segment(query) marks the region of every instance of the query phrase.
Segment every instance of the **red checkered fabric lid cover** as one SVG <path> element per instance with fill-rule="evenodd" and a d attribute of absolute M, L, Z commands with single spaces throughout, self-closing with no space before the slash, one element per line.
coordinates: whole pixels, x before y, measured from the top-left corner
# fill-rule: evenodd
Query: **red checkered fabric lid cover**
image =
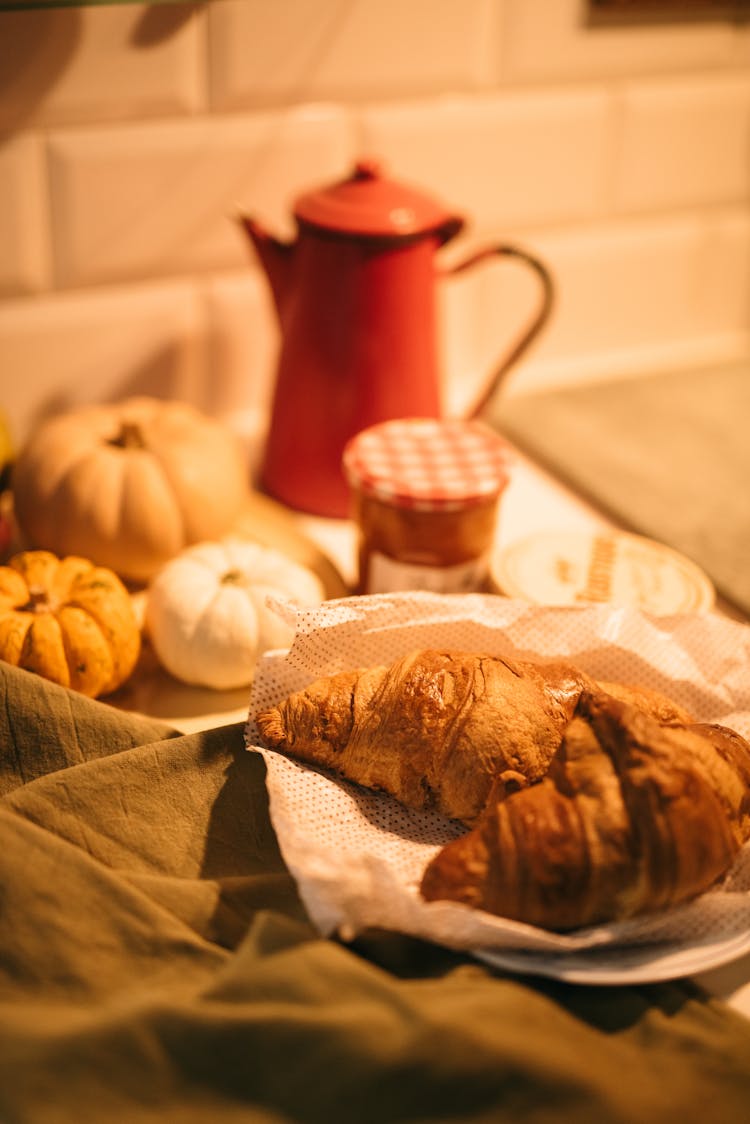
<path fill-rule="evenodd" d="M 407 418 L 384 422 L 362 431 L 349 441 L 343 455 L 344 472 L 350 485 L 365 494 L 393 504 L 420 510 L 450 510 L 490 500 L 501 491 L 507 481 L 506 466 L 508 460 L 504 441 L 483 423 L 455 419 Z"/>

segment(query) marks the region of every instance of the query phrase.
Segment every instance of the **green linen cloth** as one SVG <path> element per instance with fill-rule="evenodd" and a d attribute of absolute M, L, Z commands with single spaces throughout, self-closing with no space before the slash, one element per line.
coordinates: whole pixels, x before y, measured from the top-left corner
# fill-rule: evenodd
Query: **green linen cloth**
<path fill-rule="evenodd" d="M 391 1122 L 638 1124 L 661 1122 L 740 1124 L 750 1116 L 750 1022 L 685 982 L 625 988 L 586 987 L 502 975 L 440 947 L 395 934 L 368 933 L 349 946 L 316 935 L 280 854 L 269 817 L 262 758 L 244 748 L 242 723 L 188 736 L 56 687 L 0 662 L 0 1119 L 5 1124 L 198 1124 L 253 1123 L 356 1124 Z"/>

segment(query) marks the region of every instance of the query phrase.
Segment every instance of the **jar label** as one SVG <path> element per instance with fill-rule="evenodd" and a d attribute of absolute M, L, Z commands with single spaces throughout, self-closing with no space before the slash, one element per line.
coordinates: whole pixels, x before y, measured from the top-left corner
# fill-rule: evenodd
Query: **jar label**
<path fill-rule="evenodd" d="M 475 592 L 484 588 L 488 575 L 489 562 L 487 553 L 466 562 L 441 567 L 397 561 L 379 552 L 372 552 L 369 557 L 367 593 L 388 593 L 402 591 L 425 591 L 439 593 Z"/>

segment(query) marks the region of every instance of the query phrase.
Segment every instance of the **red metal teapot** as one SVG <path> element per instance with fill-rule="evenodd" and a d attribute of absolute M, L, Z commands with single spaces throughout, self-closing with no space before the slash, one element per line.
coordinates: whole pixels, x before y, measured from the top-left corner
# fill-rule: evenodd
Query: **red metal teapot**
<path fill-rule="evenodd" d="M 281 327 L 281 342 L 270 423 L 261 471 L 261 486 L 270 494 L 295 509 L 326 516 L 343 517 L 349 513 L 349 492 L 341 470 L 342 451 L 348 439 L 365 427 L 399 416 L 442 416 L 436 318 L 436 286 L 440 277 L 467 269 L 494 255 L 511 255 L 533 268 L 542 285 L 539 308 L 510 353 L 485 385 L 468 414 L 475 416 L 485 405 L 503 377 L 542 328 L 552 309 L 553 283 L 541 261 L 513 245 L 491 245 L 445 270 L 436 263 L 436 250 L 462 230 L 465 221 L 419 190 L 386 178 L 376 162 L 362 160 L 347 179 L 300 196 L 293 207 L 299 235 L 291 244 L 271 237 L 253 217 L 240 217 L 267 275 Z"/>

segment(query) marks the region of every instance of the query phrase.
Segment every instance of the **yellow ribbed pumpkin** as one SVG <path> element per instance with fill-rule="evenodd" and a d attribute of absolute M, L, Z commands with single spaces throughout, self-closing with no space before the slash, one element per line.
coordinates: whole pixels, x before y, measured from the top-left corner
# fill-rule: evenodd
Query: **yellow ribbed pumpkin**
<path fill-rule="evenodd" d="M 49 551 L 24 551 L 13 556 L 7 565 L 0 567 L 0 659 L 91 697 L 108 694 L 124 683 L 134 670 L 140 651 L 140 632 L 130 595 L 115 573 L 78 556 L 59 558 Z"/>

